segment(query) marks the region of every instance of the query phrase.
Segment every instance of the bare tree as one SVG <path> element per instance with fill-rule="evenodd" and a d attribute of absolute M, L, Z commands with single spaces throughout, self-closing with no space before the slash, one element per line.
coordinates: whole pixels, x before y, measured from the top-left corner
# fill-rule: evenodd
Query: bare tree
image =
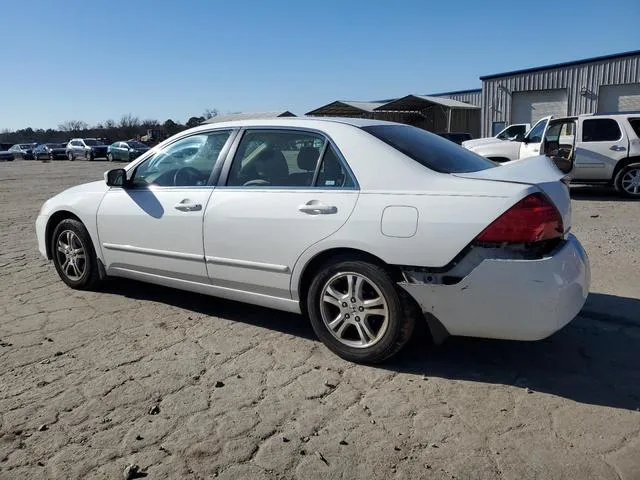
<path fill-rule="evenodd" d="M 158 120 L 152 119 L 146 119 L 142 121 L 141 125 L 147 129 L 151 129 L 156 128 L 160 126 L 160 124 Z"/>
<path fill-rule="evenodd" d="M 59 130 L 66 132 L 77 132 L 88 129 L 88 125 L 86 122 L 77 120 L 71 120 L 64 122 L 58 126 Z"/>
<path fill-rule="evenodd" d="M 130 113 L 123 115 L 120 120 L 119 125 L 122 128 L 134 128 L 139 126 L 140 122 L 139 118 L 135 116 Z"/>
<path fill-rule="evenodd" d="M 109 119 L 105 121 L 104 124 L 105 129 L 112 129 L 116 127 L 116 123 L 113 119 Z"/>
<path fill-rule="evenodd" d="M 208 109 L 210 108 L 204 110 L 203 116 L 205 119 L 209 119 L 215 117 L 219 115 L 219 110 L 214 108 L 212 109 Z"/>

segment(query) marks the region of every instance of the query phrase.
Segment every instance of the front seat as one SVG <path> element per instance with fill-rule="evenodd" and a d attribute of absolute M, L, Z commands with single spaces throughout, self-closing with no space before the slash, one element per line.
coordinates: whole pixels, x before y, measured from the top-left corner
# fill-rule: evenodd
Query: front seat
<path fill-rule="evenodd" d="M 297 156 L 297 166 L 302 172 L 293 173 L 289 175 L 289 185 L 294 186 L 311 186 L 311 184 L 317 163 L 320 152 L 317 148 L 311 147 L 301 147 Z"/>

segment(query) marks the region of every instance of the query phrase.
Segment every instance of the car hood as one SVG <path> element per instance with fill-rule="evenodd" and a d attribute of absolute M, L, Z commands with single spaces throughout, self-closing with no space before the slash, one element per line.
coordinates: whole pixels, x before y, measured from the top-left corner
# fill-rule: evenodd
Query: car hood
<path fill-rule="evenodd" d="M 482 138 L 469 140 L 462 142 L 462 146 L 466 147 L 467 148 L 497 142 L 501 142 L 506 140 L 500 140 L 494 137 L 484 137 L 486 138 Z"/>
<path fill-rule="evenodd" d="M 106 184 L 104 180 L 101 180 L 83 184 L 68 188 L 53 198 L 64 196 L 73 196 L 86 193 L 102 193 L 107 191 L 109 187 Z"/>
<path fill-rule="evenodd" d="M 561 181 L 565 176 L 555 165 L 552 160 L 545 156 L 537 156 L 503 163 L 496 167 L 476 172 L 455 174 L 456 176 L 466 178 L 524 184 L 536 186 L 552 200 L 562 217 L 565 232 L 568 232 L 571 226 L 571 203 L 568 186 Z"/>

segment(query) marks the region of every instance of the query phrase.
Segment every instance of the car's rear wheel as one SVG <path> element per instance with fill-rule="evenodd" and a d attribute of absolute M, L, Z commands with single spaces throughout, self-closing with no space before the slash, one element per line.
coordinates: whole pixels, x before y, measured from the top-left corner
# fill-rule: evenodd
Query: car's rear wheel
<path fill-rule="evenodd" d="M 618 173 L 613 184 L 618 192 L 626 197 L 640 199 L 640 163 L 633 163 L 622 168 Z"/>
<path fill-rule="evenodd" d="M 307 308 L 314 331 L 330 350 L 348 361 L 368 363 L 378 363 L 397 353 L 408 341 L 414 328 L 415 318 L 411 315 L 396 285 L 384 268 L 369 262 L 346 260 L 330 264 L 320 270 L 312 281 L 307 298 Z"/>
<path fill-rule="evenodd" d="M 55 157 L 53 153 L 52 153 L 50 154 L 49 155 L 49 160 L 51 161 L 55 160 Z"/>
<path fill-rule="evenodd" d="M 74 161 L 74 156 L 72 152 L 69 152 L 67 155 L 68 160 L 70 161 Z"/>
<path fill-rule="evenodd" d="M 79 221 L 74 219 L 64 219 L 56 226 L 51 241 L 51 249 L 54 265 L 61 279 L 71 288 L 84 290 L 96 288 L 100 281 L 98 262 L 90 236 L 83 224 Z"/>
<path fill-rule="evenodd" d="M 94 155 L 92 151 L 87 151 L 85 154 L 86 160 L 89 161 L 93 161 L 94 159 Z"/>

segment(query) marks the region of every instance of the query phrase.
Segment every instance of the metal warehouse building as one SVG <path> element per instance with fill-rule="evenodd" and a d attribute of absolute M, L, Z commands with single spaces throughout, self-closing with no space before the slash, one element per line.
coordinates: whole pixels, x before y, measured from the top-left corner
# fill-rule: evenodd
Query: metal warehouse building
<path fill-rule="evenodd" d="M 483 136 L 493 135 L 510 123 L 533 123 L 547 115 L 562 116 L 599 112 L 640 111 L 640 51 L 629 52 L 491 75 L 480 77 L 482 84 L 482 120 L 481 129 Z"/>
<path fill-rule="evenodd" d="M 479 77 L 483 88 L 426 95 L 408 95 L 391 99 L 370 102 L 348 101 L 336 101 L 310 111 L 305 115 L 318 116 L 339 116 L 382 119 L 411 124 L 434 132 L 469 132 L 473 137 L 494 135 L 508 125 L 515 123 L 533 123 L 545 116 L 564 116 L 600 112 L 640 111 L 640 50 Z"/>

